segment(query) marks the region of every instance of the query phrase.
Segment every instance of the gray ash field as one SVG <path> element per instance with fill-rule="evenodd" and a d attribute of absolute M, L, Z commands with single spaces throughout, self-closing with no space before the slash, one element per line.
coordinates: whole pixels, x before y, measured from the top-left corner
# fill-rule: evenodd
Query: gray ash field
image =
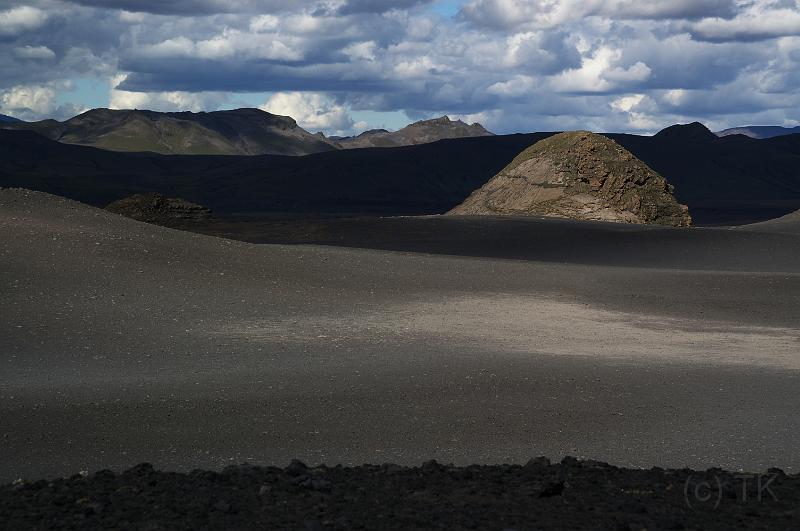
<path fill-rule="evenodd" d="M 220 469 L 231 464 L 282 465 L 297 457 L 310 464 L 395 463 L 414 466 L 430 459 L 458 465 L 524 463 L 537 454 L 559 460 L 568 455 L 634 468 L 660 467 L 762 471 L 775 466 L 795 475 L 800 464 L 799 372 L 800 366 L 800 237 L 787 221 L 775 234 L 768 229 L 661 229 L 539 220 L 486 220 L 508 238 L 498 241 L 474 220 L 432 220 L 430 241 L 465 241 L 464 231 L 489 235 L 448 254 L 402 244 L 403 221 L 372 221 L 341 240 L 344 245 L 256 245 L 144 224 L 44 193 L 0 189 L 0 334 L 0 482 L 63 476 L 108 468 L 120 471 L 146 461 L 163 470 Z M 369 249 L 369 228 L 387 229 L 399 236 L 384 249 Z M 410 228 L 431 221 L 408 218 Z"/>

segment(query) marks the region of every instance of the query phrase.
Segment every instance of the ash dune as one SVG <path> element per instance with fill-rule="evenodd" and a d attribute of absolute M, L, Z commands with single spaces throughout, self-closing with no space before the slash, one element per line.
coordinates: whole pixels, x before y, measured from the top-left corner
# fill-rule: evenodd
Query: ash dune
<path fill-rule="evenodd" d="M 611 139 L 585 131 L 558 134 L 538 142 L 525 150 L 486 184 L 474 192 L 460 205 L 447 213 L 453 215 L 538 215 L 588 220 L 685 226 L 691 224 L 688 207 L 677 202 L 673 195 L 674 188 L 662 177 Z"/>
<path fill-rule="evenodd" d="M 299 245 L 255 245 L 183 232 L 142 223 L 44 193 L 4 189 L 0 191 L 0 423 L 6 436 L 1 460 L 2 480 L 70 474 L 77 470 L 126 467 L 146 460 L 170 469 L 213 468 L 241 461 L 275 465 L 297 457 L 313 463 L 416 462 L 431 458 L 459 463 L 526 461 L 532 455 L 589 457 L 632 466 L 662 465 L 759 469 L 775 465 L 792 472 L 798 460 L 798 333 L 796 321 L 800 271 L 725 271 L 571 263 L 567 254 L 560 264 L 536 261 L 534 249 L 525 261 Z M 650 235 L 675 254 L 682 251 L 669 237 L 680 230 L 660 229 Z M 709 239 L 736 231 L 707 229 Z M 784 245 L 795 237 L 782 234 Z"/>
<path fill-rule="evenodd" d="M 800 235 L 800 210 L 794 212 L 781 217 L 766 221 L 745 226 L 743 228 L 748 230 L 769 232 L 786 233 L 796 235 Z"/>

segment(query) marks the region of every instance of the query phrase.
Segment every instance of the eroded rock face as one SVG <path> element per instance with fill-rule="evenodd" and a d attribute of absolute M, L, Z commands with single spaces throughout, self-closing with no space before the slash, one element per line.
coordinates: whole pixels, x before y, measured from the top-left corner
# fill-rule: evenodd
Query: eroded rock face
<path fill-rule="evenodd" d="M 579 131 L 562 133 L 538 142 L 524 151 L 485 185 L 474 192 L 460 205 L 447 213 L 453 215 L 536 215 L 591 220 L 686 226 L 692 224 L 687 207 L 677 202 L 673 194 L 673 188 L 664 178 L 611 139 L 594 133 Z"/>
<path fill-rule="evenodd" d="M 148 193 L 132 195 L 114 202 L 106 206 L 105 210 L 141 221 L 158 224 L 168 224 L 187 221 L 199 221 L 211 218 L 211 212 L 208 208 L 177 198 L 169 198 L 157 193 Z"/>

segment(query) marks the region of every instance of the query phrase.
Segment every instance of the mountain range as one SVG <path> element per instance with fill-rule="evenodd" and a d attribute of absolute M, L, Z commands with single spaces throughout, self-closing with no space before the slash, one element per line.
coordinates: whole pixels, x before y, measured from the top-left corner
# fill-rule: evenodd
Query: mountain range
<path fill-rule="evenodd" d="M 800 133 L 800 126 L 791 128 L 776 126 L 743 126 L 724 130 L 716 133 L 717 136 L 742 135 L 757 139 L 764 139 L 787 135 Z"/>
<path fill-rule="evenodd" d="M 195 113 L 189 112 L 159 112 L 143 110 L 125 110 L 93 109 L 65 121 L 47 120 L 36 122 L 7 121 L 0 124 L 2 128 L 32 130 L 50 139 L 64 143 L 96 147 L 113 151 L 192 155 L 304 155 L 334 150 L 367 147 L 392 147 L 433 142 L 441 139 L 492 135 L 478 124 L 468 125 L 461 121 L 451 121 L 447 116 L 415 123 L 395 132 L 380 130 L 368 131 L 356 137 L 326 138 L 322 133 L 312 134 L 302 128 L 290 117 L 275 115 L 258 109 L 246 108 L 234 110 Z"/>
<path fill-rule="evenodd" d="M 23 121 L 16 118 L 9 116 L 1 114 L 0 115 L 0 123 L 20 123 Z"/>
<path fill-rule="evenodd" d="M 254 156 L 165 156 L 152 153 L 122 153 L 59 143 L 29 131 L 0 130 L 0 186 L 28 188 L 52 193 L 101 207 L 132 194 L 156 192 L 211 208 L 217 216 L 339 215 L 419 215 L 444 213 L 463 202 L 474 190 L 480 188 L 526 148 L 555 133 L 541 133 L 463 138 L 389 149 L 373 148 L 329 151 L 300 157 L 270 155 Z M 687 206 L 695 224 L 738 224 L 775 218 L 800 208 L 800 135 L 788 135 L 759 141 L 739 134 L 720 138 L 699 123 L 671 127 L 653 136 L 607 135 L 673 184 L 677 201 Z"/>
<path fill-rule="evenodd" d="M 372 147 L 393 147 L 422 144 L 445 139 L 488 136 L 494 135 L 478 123 L 468 124 L 460 120 L 453 121 L 447 115 L 437 118 L 415 122 L 395 132 L 391 132 L 384 129 L 378 129 L 367 131 L 355 137 L 331 137 L 337 144 L 345 149 Z"/>
<path fill-rule="evenodd" d="M 5 128 L 32 130 L 50 139 L 64 143 L 91 146 L 114 151 L 149 152 L 164 154 L 210 155 L 250 155 L 273 154 L 300 155 L 334 150 L 339 148 L 321 135 L 313 135 L 298 126 L 293 118 L 275 115 L 256 109 L 243 109 L 205 113 L 179 112 L 164 113 L 144 110 L 123 110 L 93 109 L 62 122 L 56 120 L 3 124 Z"/>

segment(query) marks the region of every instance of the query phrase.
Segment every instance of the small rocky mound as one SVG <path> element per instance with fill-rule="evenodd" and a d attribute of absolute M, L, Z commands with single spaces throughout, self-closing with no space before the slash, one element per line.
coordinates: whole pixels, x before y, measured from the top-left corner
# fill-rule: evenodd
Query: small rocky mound
<path fill-rule="evenodd" d="M 146 193 L 133 195 L 114 202 L 105 207 L 105 210 L 140 221 L 162 225 L 166 225 L 188 221 L 201 221 L 211 218 L 211 212 L 208 208 L 179 198 L 169 198 L 157 193 Z"/>
<path fill-rule="evenodd" d="M 540 141 L 525 150 L 485 185 L 471 194 L 462 204 L 447 213 L 453 215 L 537 215 L 578 219 L 678 226 L 689 226 L 691 222 L 687 207 L 677 202 L 673 194 L 673 187 L 661 176 L 617 143 L 604 136 L 584 131 L 562 133 Z"/>

